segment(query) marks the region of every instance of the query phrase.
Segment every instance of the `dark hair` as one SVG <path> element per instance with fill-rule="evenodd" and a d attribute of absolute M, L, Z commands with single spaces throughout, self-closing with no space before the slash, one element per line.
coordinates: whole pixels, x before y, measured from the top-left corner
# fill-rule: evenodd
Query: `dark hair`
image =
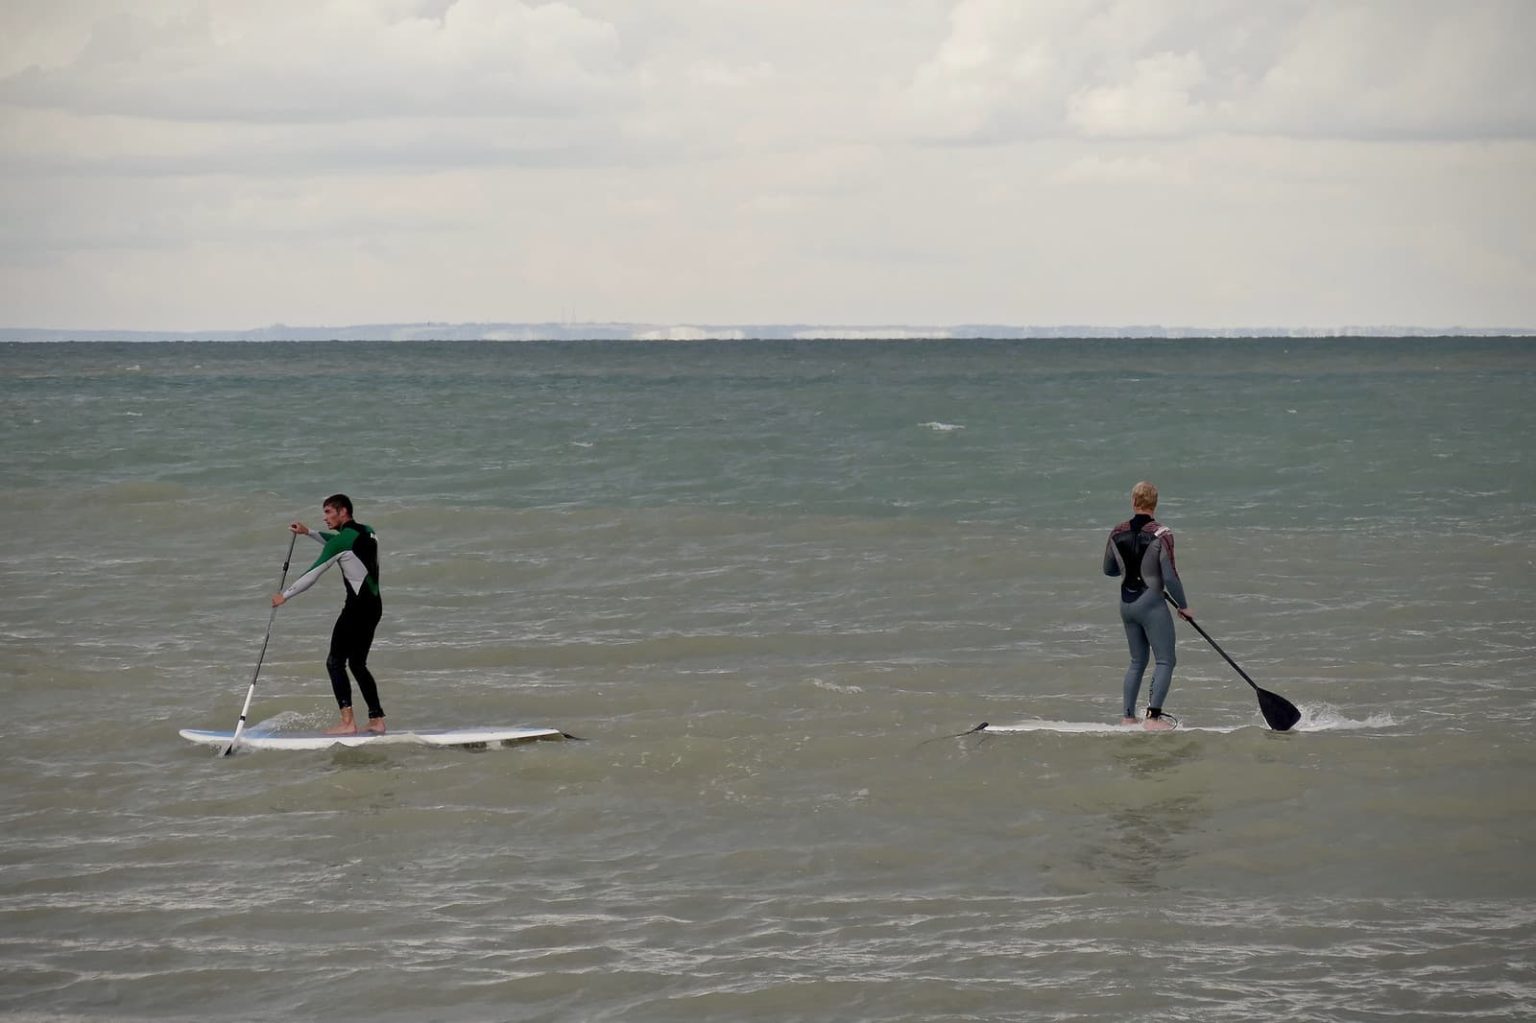
<path fill-rule="evenodd" d="M 323 507 L 328 506 L 339 509 L 345 510 L 350 518 L 353 514 L 353 507 L 350 498 L 344 494 L 339 493 L 326 498 L 323 503 Z"/>

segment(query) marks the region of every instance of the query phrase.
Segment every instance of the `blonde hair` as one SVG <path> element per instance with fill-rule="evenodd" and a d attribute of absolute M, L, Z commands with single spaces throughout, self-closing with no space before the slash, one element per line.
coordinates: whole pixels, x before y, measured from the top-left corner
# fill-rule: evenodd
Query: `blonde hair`
<path fill-rule="evenodd" d="M 1155 512 L 1158 502 L 1158 490 L 1151 482 L 1141 481 L 1136 484 L 1131 491 L 1132 505 L 1134 510 L 1138 511 Z"/>

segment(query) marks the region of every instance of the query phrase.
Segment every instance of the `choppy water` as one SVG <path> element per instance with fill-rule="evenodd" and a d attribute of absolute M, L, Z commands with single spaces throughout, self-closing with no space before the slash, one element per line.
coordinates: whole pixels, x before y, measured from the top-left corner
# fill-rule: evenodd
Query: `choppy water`
<path fill-rule="evenodd" d="M 0 1016 L 11 1019 L 728 1020 L 1485 1020 L 1536 1016 L 1536 881 L 1532 881 L 1536 458 L 1536 344 L 1512 341 L 605 344 L 180 344 L 0 346 L 0 693 Z M 255 662 L 293 517 L 317 523 L 319 499 L 340 488 L 383 540 L 386 613 L 374 659 L 392 725 L 553 724 L 589 739 L 475 753 L 410 749 L 214 756 L 177 738 L 178 727 L 231 727 Z M 1124 656 L 1111 582 L 1097 573 L 1105 533 L 1142 477 L 1159 482 L 1191 601 L 1203 624 L 1254 677 L 1305 711 L 1296 733 L 1265 731 L 1250 691 L 1194 633 L 1184 632 L 1170 709 L 1193 728 L 1168 735 L 1028 731 L 945 739 L 980 722 L 1113 720 Z M 334 575 L 280 611 L 252 715 L 265 729 L 316 727 L 334 714 L 320 661 L 341 588 Z"/>

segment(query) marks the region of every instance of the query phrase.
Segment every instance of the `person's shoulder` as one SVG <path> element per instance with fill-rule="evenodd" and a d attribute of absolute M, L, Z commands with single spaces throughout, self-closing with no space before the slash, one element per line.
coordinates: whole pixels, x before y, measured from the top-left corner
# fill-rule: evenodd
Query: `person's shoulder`
<path fill-rule="evenodd" d="M 1112 527 L 1109 534 L 1112 536 L 1130 531 L 1130 520 L 1125 520 Z"/>

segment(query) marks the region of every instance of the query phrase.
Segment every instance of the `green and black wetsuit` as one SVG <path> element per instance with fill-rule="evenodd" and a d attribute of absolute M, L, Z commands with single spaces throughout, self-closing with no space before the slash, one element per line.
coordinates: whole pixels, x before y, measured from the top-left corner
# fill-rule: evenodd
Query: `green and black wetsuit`
<path fill-rule="evenodd" d="M 308 589 L 333 564 L 340 564 L 347 595 L 345 604 L 335 624 L 326 665 L 338 706 L 343 709 L 352 706 L 351 686 L 347 674 L 348 667 L 355 678 L 371 719 L 384 717 L 375 680 L 367 666 L 367 658 L 382 611 L 379 577 L 378 545 L 373 528 L 354 522 L 347 522 L 335 533 L 312 531 L 307 534 L 323 545 L 323 550 L 313 565 L 282 593 L 285 598 L 290 598 Z"/>

